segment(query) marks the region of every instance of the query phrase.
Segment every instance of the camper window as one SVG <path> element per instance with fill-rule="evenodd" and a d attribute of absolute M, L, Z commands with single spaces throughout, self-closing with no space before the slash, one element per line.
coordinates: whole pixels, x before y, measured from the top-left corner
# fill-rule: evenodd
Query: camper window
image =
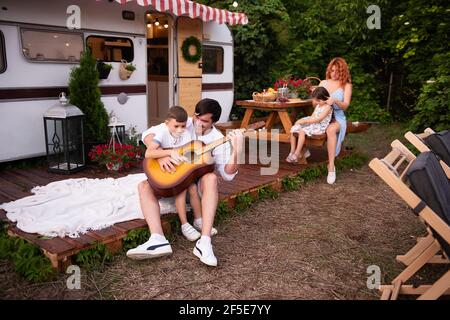
<path fill-rule="evenodd" d="M 224 51 L 222 47 L 216 46 L 207 46 L 205 44 L 202 48 L 202 57 L 203 69 L 202 74 L 219 74 L 223 73 L 224 59 Z"/>
<path fill-rule="evenodd" d="M 74 63 L 78 62 L 84 49 L 82 33 L 72 32 L 65 32 L 46 30 L 37 30 L 21 29 L 22 51 L 26 59 L 33 62 L 39 62 L 43 61 L 48 62 L 59 62 Z"/>
<path fill-rule="evenodd" d="M 6 53 L 4 37 L 3 33 L 0 30 L 0 73 L 3 73 L 6 69 Z"/>
<path fill-rule="evenodd" d="M 131 39 L 125 38 L 110 37 L 100 36 L 94 35 L 96 36 L 89 36 L 86 41 L 87 45 L 91 50 L 93 56 L 98 60 L 106 62 L 121 62 L 122 59 L 130 62 L 134 60 L 134 51 L 133 44 Z"/>

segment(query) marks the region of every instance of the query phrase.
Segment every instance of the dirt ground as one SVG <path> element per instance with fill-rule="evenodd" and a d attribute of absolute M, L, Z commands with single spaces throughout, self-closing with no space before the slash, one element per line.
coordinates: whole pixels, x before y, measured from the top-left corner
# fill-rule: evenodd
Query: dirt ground
<path fill-rule="evenodd" d="M 366 283 L 368 275 L 366 271 L 369 266 L 376 265 L 382 269 L 382 283 L 390 282 L 403 268 L 395 260 L 395 255 L 405 252 L 415 244 L 415 237 L 424 234 L 424 228 L 402 200 L 365 165 L 362 169 L 338 173 L 336 185 L 329 186 L 323 178 L 309 184 L 297 191 L 281 193 L 277 199 L 258 202 L 242 213 L 235 213 L 218 226 L 219 234 L 213 238 L 214 250 L 220 264 L 216 269 L 205 266 L 192 254 L 193 244 L 177 234 L 172 244 L 173 256 L 138 262 L 127 259 L 122 253 L 101 270 L 93 271 L 82 270 L 82 290 L 68 290 L 66 286 L 67 275 L 61 274 L 56 281 L 40 284 L 31 284 L 17 277 L 8 261 L 0 261 L 0 298 L 5 299 L 233 299 L 379 299 L 378 291 L 368 289 Z M 390 142 L 405 130 L 398 126 L 378 126 L 365 133 L 351 136 L 346 141 L 347 145 L 369 154 L 370 158 L 383 155 L 387 152 Z M 423 271 L 417 280 L 428 279 L 443 268 L 431 267 Z"/>

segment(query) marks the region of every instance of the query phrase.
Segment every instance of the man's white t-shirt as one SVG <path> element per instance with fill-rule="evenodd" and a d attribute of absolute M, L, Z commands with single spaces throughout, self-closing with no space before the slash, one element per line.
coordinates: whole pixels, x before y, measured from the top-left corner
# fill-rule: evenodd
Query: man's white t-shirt
<path fill-rule="evenodd" d="M 159 144 L 161 148 L 174 148 L 179 147 L 191 141 L 191 133 L 187 130 L 178 138 L 173 137 L 170 132 L 168 127 L 165 123 L 161 123 L 161 124 L 151 127 L 142 133 L 142 138 L 140 139 L 144 142 L 145 137 L 146 137 L 150 134 L 154 134 L 153 141 L 158 144 Z"/>
<path fill-rule="evenodd" d="M 215 167 L 225 181 L 229 181 L 233 180 L 237 173 L 229 174 L 225 172 L 225 166 L 230 159 L 232 149 L 231 144 L 229 141 L 213 149 L 212 154 L 215 163 Z M 218 129 L 213 126 L 211 130 L 207 134 L 201 135 L 196 135 L 195 129 L 192 118 L 188 118 L 186 127 L 186 131 L 190 132 L 191 140 L 199 140 L 206 144 L 208 144 L 224 137 L 224 136 Z"/>

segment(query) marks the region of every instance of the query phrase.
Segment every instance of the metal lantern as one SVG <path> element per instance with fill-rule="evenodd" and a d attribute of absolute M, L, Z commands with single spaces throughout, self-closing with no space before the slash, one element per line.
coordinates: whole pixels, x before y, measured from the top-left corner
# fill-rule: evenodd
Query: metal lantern
<path fill-rule="evenodd" d="M 67 99 L 63 91 L 59 97 L 59 102 L 45 112 L 44 117 L 44 124 L 46 145 L 46 149 L 49 171 L 60 173 L 71 173 L 79 170 L 85 167 L 84 136 L 84 126 L 85 116 L 81 110 L 75 106 L 68 103 Z"/>
<path fill-rule="evenodd" d="M 121 144 L 125 142 L 125 124 L 118 122 L 118 121 L 117 117 L 112 117 L 108 126 L 110 128 L 111 132 L 110 146 L 112 145 L 113 149 L 114 147 L 116 142 L 120 144 Z"/>

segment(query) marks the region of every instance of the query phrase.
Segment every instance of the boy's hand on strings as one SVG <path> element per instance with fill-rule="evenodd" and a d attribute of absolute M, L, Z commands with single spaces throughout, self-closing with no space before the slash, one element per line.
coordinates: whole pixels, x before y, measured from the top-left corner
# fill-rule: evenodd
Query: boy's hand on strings
<path fill-rule="evenodd" d="M 173 159 L 169 156 L 166 157 L 160 158 L 157 159 L 157 160 L 159 164 L 162 171 L 165 172 L 175 172 L 176 170 L 175 166 L 173 165 L 175 164 Z"/>

